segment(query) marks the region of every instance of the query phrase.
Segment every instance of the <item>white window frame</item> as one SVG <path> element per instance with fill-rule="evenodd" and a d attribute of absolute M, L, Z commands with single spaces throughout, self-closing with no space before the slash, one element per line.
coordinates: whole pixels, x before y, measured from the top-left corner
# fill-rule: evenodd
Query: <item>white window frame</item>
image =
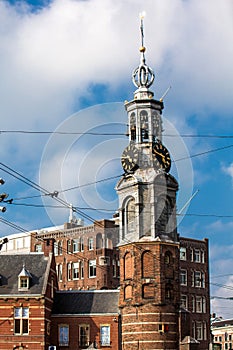
<path fill-rule="evenodd" d="M 90 237 L 88 240 L 88 250 L 94 250 L 94 241 L 93 237 Z"/>
<path fill-rule="evenodd" d="M 203 325 L 201 321 L 197 321 L 196 324 L 196 339 L 199 340 L 203 340 Z"/>
<path fill-rule="evenodd" d="M 72 266 L 72 274 L 73 280 L 78 280 L 80 276 L 79 265 L 80 265 L 79 262 L 74 262 Z"/>
<path fill-rule="evenodd" d="M 194 262 L 199 263 L 201 262 L 201 253 L 200 249 L 195 249 L 197 248 L 194 249 L 193 260 Z"/>
<path fill-rule="evenodd" d="M 14 310 L 14 334 L 21 335 L 25 334 L 29 334 L 29 307 L 15 307 Z M 16 332 L 16 322 L 19 322 L 19 332 Z M 24 328 L 25 326 L 26 324 L 27 332 L 24 332 Z M 25 322 L 25 325 L 24 324 Z"/>
<path fill-rule="evenodd" d="M 79 239 L 73 239 L 73 253 L 78 252 L 79 252 L 79 246 L 80 242 L 79 244 Z"/>
<path fill-rule="evenodd" d="M 89 260 L 88 262 L 88 266 L 89 278 L 95 278 L 96 276 L 96 261 L 94 258 L 93 260 Z"/>
<path fill-rule="evenodd" d="M 186 247 L 180 247 L 180 260 L 186 261 L 187 259 L 187 251 Z"/>
<path fill-rule="evenodd" d="M 185 286 L 187 286 L 187 270 L 183 269 L 181 269 L 180 272 L 180 285 Z"/>
<path fill-rule="evenodd" d="M 203 311 L 202 301 L 202 297 L 200 296 L 196 296 L 196 312 L 198 313 L 202 313 Z"/>

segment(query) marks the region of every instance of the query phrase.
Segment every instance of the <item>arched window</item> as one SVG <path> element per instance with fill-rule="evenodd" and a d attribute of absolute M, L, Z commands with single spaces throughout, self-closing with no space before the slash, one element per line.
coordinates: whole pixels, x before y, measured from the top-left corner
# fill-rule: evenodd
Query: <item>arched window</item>
<path fill-rule="evenodd" d="M 157 113 L 153 113 L 152 116 L 152 122 L 153 130 L 152 128 L 153 141 L 155 141 L 160 134 L 161 132 L 161 118 L 159 114 Z"/>
<path fill-rule="evenodd" d="M 136 119 L 134 111 L 132 114 L 131 112 L 130 119 L 130 139 L 131 141 L 135 141 L 136 139 Z"/>
<path fill-rule="evenodd" d="M 171 301 L 173 296 L 172 297 L 173 289 L 172 291 L 172 286 L 171 284 L 167 284 L 165 288 L 165 297 L 166 301 Z"/>
<path fill-rule="evenodd" d="M 128 201 L 126 208 L 126 228 L 127 232 L 131 232 L 135 230 L 135 200 L 136 199 L 132 198 Z"/>
<path fill-rule="evenodd" d="M 171 264 L 172 256 L 171 252 L 170 251 L 166 251 L 164 257 L 164 261 L 166 265 L 170 265 Z"/>
<path fill-rule="evenodd" d="M 141 259 L 142 267 L 142 277 L 147 278 L 153 278 L 154 276 L 154 258 L 152 252 L 148 251 L 145 251 L 142 255 Z"/>
<path fill-rule="evenodd" d="M 125 300 L 130 299 L 132 299 L 132 287 L 131 285 L 127 285 L 124 290 L 124 298 Z"/>
<path fill-rule="evenodd" d="M 102 234 L 100 233 L 99 232 L 96 236 L 96 249 L 101 249 L 103 246 L 102 238 Z"/>
<path fill-rule="evenodd" d="M 131 279 L 133 276 L 133 259 L 130 252 L 127 252 L 124 257 L 124 279 Z"/>
<path fill-rule="evenodd" d="M 142 142 L 147 141 L 148 141 L 149 137 L 149 132 L 148 119 L 148 115 L 147 111 L 143 110 L 140 113 L 140 118 L 141 134 L 141 140 Z"/>
<path fill-rule="evenodd" d="M 156 220 L 157 232 L 160 234 L 164 234 L 169 232 L 170 231 L 168 227 L 168 222 L 171 216 L 172 211 L 170 203 L 168 199 L 163 196 L 162 196 L 158 198 L 158 200 L 156 210 Z"/>

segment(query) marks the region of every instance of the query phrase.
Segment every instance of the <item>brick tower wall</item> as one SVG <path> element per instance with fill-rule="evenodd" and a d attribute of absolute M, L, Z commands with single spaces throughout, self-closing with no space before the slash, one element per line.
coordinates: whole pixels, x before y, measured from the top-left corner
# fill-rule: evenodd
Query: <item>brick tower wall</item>
<path fill-rule="evenodd" d="M 141 243 L 133 243 L 119 247 L 120 253 L 120 293 L 119 306 L 121 310 L 122 324 L 122 349 L 132 350 L 141 349 L 177 349 L 179 341 L 179 270 L 179 252 L 178 245 L 174 243 L 154 242 L 145 242 Z"/>

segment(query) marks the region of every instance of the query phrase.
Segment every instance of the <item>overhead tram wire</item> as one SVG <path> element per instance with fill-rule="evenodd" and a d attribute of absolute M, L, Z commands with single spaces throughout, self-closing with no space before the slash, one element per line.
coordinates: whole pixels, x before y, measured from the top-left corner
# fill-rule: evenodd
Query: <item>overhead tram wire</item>
<path fill-rule="evenodd" d="M 12 176 L 13 176 L 21 181 L 34 188 L 45 193 L 42 194 L 45 195 L 51 196 L 52 193 L 45 189 L 44 189 L 40 186 L 34 182 L 25 177 L 2 163 L 0 163 L 0 165 L 4 166 L 5 167 L 14 173 L 18 175 L 14 175 L 5 169 L 1 168 L 0 169 Z M 229 145 L 209 150 L 195 154 L 185 157 L 174 160 L 171 161 L 174 163 L 191 158 L 197 157 L 203 155 L 210 153 L 212 153 L 233 147 L 233 143 Z M 97 181 L 81 185 L 71 187 L 64 190 L 59 191 L 59 193 L 64 192 L 65 192 L 87 186 L 106 181 L 117 178 L 125 175 L 123 174 L 122 174 L 114 176 L 104 179 L 98 180 Z M 21 180 L 20 176 L 21 177 L 23 178 Z"/>
<path fill-rule="evenodd" d="M 32 207 L 39 208 L 51 208 L 64 209 L 64 206 L 54 205 L 33 204 L 29 203 L 18 203 L 10 202 L 7 200 L 3 202 L 11 205 L 20 206 Z M 180 216 L 184 216 L 203 217 L 207 217 L 226 218 L 233 218 L 233 215 L 226 215 L 210 214 L 190 213 L 180 214 L 178 213 L 175 215 Z M 96 211 L 109 212 L 113 212 L 113 210 L 111 209 L 104 208 L 84 207 L 79 207 L 74 205 L 74 206 L 71 207 L 75 210 L 87 210 Z M 145 213 L 151 213 L 146 211 L 145 211 Z"/>
<path fill-rule="evenodd" d="M 16 229 L 22 233 L 24 233 L 28 236 L 34 235 L 36 239 L 37 239 L 40 241 L 44 241 L 44 239 L 39 237 L 30 230 L 31 233 L 29 233 L 29 230 L 27 230 L 18 225 L 15 224 L 7 220 L 0 217 L 0 221 L 7 225 Z M 74 252 L 69 252 L 67 249 L 63 248 L 62 247 L 62 251 L 76 257 L 82 257 L 84 261 L 85 260 L 87 261 L 88 259 L 82 256 L 79 255 L 81 254 L 76 254 L 79 252 L 72 253 Z M 231 290 L 233 290 L 233 287 L 231 286 L 224 285 L 210 282 L 211 285 L 214 285 L 223 288 Z M 145 251 L 143 248 L 136 246 L 139 250 Z M 129 240 L 125 240 L 129 243 L 134 243 Z M 13 240 L 13 238 L 12 238 L 8 240 Z M 100 267 L 101 269 L 101 266 L 97 266 Z M 25 237 L 24 235 L 23 237 Z"/>
<path fill-rule="evenodd" d="M 96 184 L 118 178 L 124 175 L 125 174 L 122 174 L 118 175 L 102 179 L 92 182 L 71 187 L 64 190 L 62 190 L 56 191 L 59 193 L 57 194 L 67 192 L 72 190 L 81 188 Z M 21 200 L 33 198 L 37 198 L 43 196 L 50 196 L 47 194 L 43 194 L 39 195 L 31 196 L 17 198 L 13 198 L 14 202 L 16 200 Z"/>
<path fill-rule="evenodd" d="M 24 176 L 8 166 L 2 163 L 0 163 L 3 166 L 10 170 L 10 171 L 6 170 L 2 168 L 1 169 L 6 172 L 10 175 L 15 177 L 21 181 L 39 191 L 44 191 L 43 195 L 45 196 L 49 196 L 54 199 L 58 201 L 61 205 L 62 204 L 63 208 L 67 208 L 70 209 L 70 204 L 63 200 L 55 196 L 50 192 Z M 73 206 L 73 211 L 78 213 L 90 221 L 94 223 L 95 219 L 86 214 L 81 211 L 83 210 L 87 210 L 87 208 L 81 208 Z M 184 215 L 190 216 L 209 217 L 207 216 L 214 217 L 230 218 L 233 216 L 231 215 L 225 215 L 205 214 L 186 214 Z M 115 178 L 122 176 L 123 175 L 118 175 L 113 177 L 107 178 L 108 179 L 106 180 Z M 64 192 L 75 188 L 73 186 L 72 188 L 61 191 L 59 192 Z M 90 210 L 98 210 L 100 211 L 102 209 L 94 208 L 90 208 Z M 83 186 L 88 186 L 89 184 L 83 184 L 85 185 L 80 185 Z M 107 179 L 103 179 L 104 180 L 98 180 L 102 182 Z M 182 216 L 182 214 L 177 214 L 178 216 Z M 25 206 L 31 206 L 27 204 L 26 204 Z M 95 183 L 90 183 L 90 184 L 94 184 Z M 14 203 L 10 203 L 8 204 L 12 204 Z"/>
<path fill-rule="evenodd" d="M 4 134 L 11 133 L 16 134 L 14 133 L 23 134 L 46 134 L 67 135 L 84 135 L 103 136 L 126 136 L 126 134 L 125 133 L 121 133 L 101 132 L 80 132 L 60 131 L 48 131 L 18 130 L 0 130 L 0 134 Z M 174 137 L 195 138 L 213 138 L 228 139 L 232 139 L 233 135 L 223 135 L 203 134 L 178 134 L 180 135 L 168 134 L 164 133 L 163 135 L 167 137 Z"/>
<path fill-rule="evenodd" d="M 44 239 L 40 237 L 39 237 L 34 233 L 30 231 L 30 233 L 29 234 L 29 230 L 25 230 L 25 229 L 7 220 L 0 217 L 0 221 L 9 226 L 16 229 L 22 233 L 25 233 L 26 235 L 20 237 L 30 237 L 32 236 L 39 241 L 44 242 Z M 63 252 L 70 255 L 85 261 L 87 262 L 90 260 L 79 253 L 81 252 L 71 252 L 67 249 L 62 247 L 61 250 Z M 103 269 L 104 269 L 104 267 L 100 265 L 98 265 L 98 268 Z M 15 238 L 12 238 L 7 241 L 10 241 L 14 239 Z"/>

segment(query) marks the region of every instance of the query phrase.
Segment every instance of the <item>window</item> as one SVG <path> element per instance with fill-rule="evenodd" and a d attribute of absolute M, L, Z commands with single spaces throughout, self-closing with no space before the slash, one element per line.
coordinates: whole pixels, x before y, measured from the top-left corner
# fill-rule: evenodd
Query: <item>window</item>
<path fill-rule="evenodd" d="M 166 252 L 164 257 L 164 261 L 166 265 L 169 265 L 171 262 L 171 253 L 170 252 Z"/>
<path fill-rule="evenodd" d="M 225 350 L 229 349 L 228 348 L 228 343 L 225 343 Z"/>
<path fill-rule="evenodd" d="M 196 322 L 196 336 L 197 340 L 202 340 L 203 338 L 202 322 Z"/>
<path fill-rule="evenodd" d="M 186 252 L 186 248 L 184 247 L 180 247 L 180 260 L 186 260 L 187 258 Z"/>
<path fill-rule="evenodd" d="M 79 279 L 79 262 L 75 262 L 74 264 L 73 262 L 73 279 Z"/>
<path fill-rule="evenodd" d="M 58 254 L 58 246 L 57 242 L 54 242 L 54 255 L 57 256 Z"/>
<path fill-rule="evenodd" d="M 219 342 L 222 342 L 222 336 L 219 336 Z"/>
<path fill-rule="evenodd" d="M 204 297 L 202 297 L 202 312 L 205 313 L 206 313 L 206 298 Z"/>
<path fill-rule="evenodd" d="M 112 262 L 113 270 L 113 277 L 116 277 L 117 274 L 116 269 L 116 261 L 114 258 Z"/>
<path fill-rule="evenodd" d="M 67 252 L 68 254 L 72 253 L 72 240 L 67 240 Z"/>
<path fill-rule="evenodd" d="M 183 285 L 187 285 L 187 271 L 185 270 L 181 270 L 180 273 L 180 284 Z"/>
<path fill-rule="evenodd" d="M 80 347 L 85 347 L 89 346 L 90 329 L 89 325 L 85 324 L 79 326 L 79 343 Z"/>
<path fill-rule="evenodd" d="M 67 280 L 72 280 L 72 263 L 68 263 L 67 266 Z"/>
<path fill-rule="evenodd" d="M 193 249 L 190 248 L 190 259 L 193 263 Z"/>
<path fill-rule="evenodd" d="M 27 334 L 29 333 L 29 329 L 28 325 L 29 321 L 29 308 L 27 307 L 15 307 L 14 310 L 14 333 L 17 334 Z"/>
<path fill-rule="evenodd" d="M 187 295 L 181 295 L 180 306 L 183 308 L 188 309 L 188 302 Z"/>
<path fill-rule="evenodd" d="M 104 325 L 100 326 L 100 338 L 101 346 L 110 346 L 110 325 Z"/>
<path fill-rule="evenodd" d="M 62 241 L 59 241 L 58 244 L 58 255 L 62 255 Z"/>
<path fill-rule="evenodd" d="M 40 244 L 36 244 L 35 247 L 35 252 L 42 252 L 42 245 Z"/>
<path fill-rule="evenodd" d="M 192 296 L 192 312 L 195 312 L 195 298 L 196 297 Z"/>
<path fill-rule="evenodd" d="M 205 288 L 205 275 L 204 273 L 199 271 L 196 271 L 192 273 L 192 286 L 196 287 L 200 287 Z"/>
<path fill-rule="evenodd" d="M 201 287 L 204 288 L 205 288 L 205 273 L 202 272 L 201 275 Z"/>
<path fill-rule="evenodd" d="M 69 344 L 69 326 L 67 325 L 60 325 L 58 326 L 59 328 L 59 346 L 68 346 Z"/>
<path fill-rule="evenodd" d="M 135 200 L 136 199 L 132 198 L 128 201 L 126 209 L 126 222 L 127 232 L 131 232 L 135 230 Z"/>
<path fill-rule="evenodd" d="M 158 329 L 160 333 L 165 333 L 169 331 L 169 325 L 167 324 L 159 324 Z"/>
<path fill-rule="evenodd" d="M 93 250 L 94 248 L 94 241 L 92 237 L 88 239 L 88 248 L 89 250 Z"/>
<path fill-rule="evenodd" d="M 84 251 L 84 239 L 82 236 L 80 239 L 80 251 Z"/>
<path fill-rule="evenodd" d="M 193 259 L 194 257 L 194 262 L 201 262 L 201 253 L 199 249 L 194 249 Z"/>
<path fill-rule="evenodd" d="M 89 260 L 89 278 L 97 277 L 96 276 L 96 260 Z"/>
<path fill-rule="evenodd" d="M 58 279 L 58 281 L 62 281 L 62 264 L 58 264 L 56 267 Z"/>
<path fill-rule="evenodd" d="M 168 302 L 169 301 L 172 299 L 172 288 L 170 284 L 166 286 L 165 289 L 165 298 Z"/>
<path fill-rule="evenodd" d="M 229 335 L 229 341 L 233 340 L 232 339 L 232 335 L 230 333 Z"/>
<path fill-rule="evenodd" d="M 196 312 L 198 313 L 202 313 L 203 309 L 202 311 L 203 308 L 202 307 L 202 297 L 200 296 L 196 296 Z"/>
<path fill-rule="evenodd" d="M 79 250 L 79 240 L 78 239 L 74 239 L 73 242 L 73 252 L 78 252 Z"/>
<path fill-rule="evenodd" d="M 80 278 L 83 279 L 84 277 L 84 263 L 82 260 L 80 263 Z"/>
<path fill-rule="evenodd" d="M 29 287 L 29 278 L 27 277 L 20 277 L 19 282 L 20 285 L 19 286 L 20 289 L 28 289 Z"/>

